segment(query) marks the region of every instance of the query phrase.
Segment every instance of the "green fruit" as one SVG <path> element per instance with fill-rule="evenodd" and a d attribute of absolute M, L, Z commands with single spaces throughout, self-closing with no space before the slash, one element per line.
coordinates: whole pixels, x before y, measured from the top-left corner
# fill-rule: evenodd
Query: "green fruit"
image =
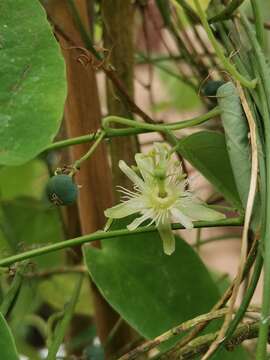
<path fill-rule="evenodd" d="M 222 86 L 225 82 L 220 80 L 216 81 L 212 80 L 210 80 L 206 82 L 202 89 L 202 92 L 204 96 L 216 96 L 217 91 L 220 86 Z"/>
<path fill-rule="evenodd" d="M 58 206 L 62 206 L 71 204 L 75 202 L 78 194 L 78 189 L 76 185 L 73 181 L 71 176 L 62 174 L 58 175 L 56 175 L 50 178 L 47 184 L 46 189 L 46 193 L 49 200 L 51 202 Z"/>

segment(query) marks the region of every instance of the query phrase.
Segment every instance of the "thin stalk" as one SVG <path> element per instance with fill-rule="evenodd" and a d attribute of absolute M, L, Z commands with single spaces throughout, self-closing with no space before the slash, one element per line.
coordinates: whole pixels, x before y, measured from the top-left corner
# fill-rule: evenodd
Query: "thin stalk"
<path fill-rule="evenodd" d="M 213 47 L 214 48 L 217 55 L 224 68 L 234 79 L 239 81 L 243 86 L 250 88 L 255 88 L 255 87 L 257 83 L 257 79 L 249 80 L 239 73 L 234 65 L 228 60 L 224 54 L 224 53 L 218 42 L 217 42 L 209 25 L 204 11 L 203 10 L 199 1 L 200 0 L 194 0 L 197 10 L 203 26 Z"/>
<path fill-rule="evenodd" d="M 75 172 L 80 169 L 81 164 L 85 161 L 90 158 L 90 157 L 94 152 L 104 137 L 105 136 L 105 132 L 103 131 L 99 132 L 99 133 L 95 142 L 91 147 L 87 153 L 86 153 L 79 159 L 74 162 L 73 169 L 72 173 Z"/>
<path fill-rule="evenodd" d="M 8 266 L 17 262 L 34 257 L 63 249 L 72 247 L 99 240 L 103 240 L 115 238 L 121 236 L 136 234 L 147 233 L 156 231 L 156 226 L 142 226 L 133 231 L 130 231 L 126 229 L 123 229 L 105 232 L 103 231 L 98 231 L 94 233 L 59 242 L 52 244 L 28 251 L 5 258 L 0 260 L 0 266 Z M 236 218 L 229 218 L 217 221 L 208 222 L 204 221 L 200 221 L 194 222 L 194 228 L 211 227 L 242 226 L 243 222 L 243 218 L 241 216 Z M 183 225 L 179 224 L 172 224 L 172 229 L 175 230 L 180 229 L 184 229 Z"/>

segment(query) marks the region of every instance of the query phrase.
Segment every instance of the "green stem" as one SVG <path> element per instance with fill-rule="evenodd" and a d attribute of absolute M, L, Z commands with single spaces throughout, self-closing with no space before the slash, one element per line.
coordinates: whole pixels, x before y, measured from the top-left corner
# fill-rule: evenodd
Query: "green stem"
<path fill-rule="evenodd" d="M 174 123 L 168 124 L 149 124 L 135 121 L 120 117 L 114 116 L 109 116 L 103 119 L 102 124 L 105 132 L 111 134 L 117 134 L 120 129 L 108 127 L 111 122 L 124 125 L 149 131 L 163 132 L 172 131 L 178 130 L 199 125 L 210 119 L 220 115 L 221 112 L 218 106 L 207 113 L 189 120 L 182 121 Z"/>
<path fill-rule="evenodd" d="M 205 13 L 202 8 L 199 0 L 194 0 L 197 10 L 203 26 L 213 47 L 214 48 L 217 55 L 224 68 L 234 79 L 239 81 L 243 86 L 250 88 L 255 88 L 255 87 L 257 83 L 257 79 L 249 80 L 247 79 L 237 71 L 236 67 L 228 60 L 224 54 L 222 49 L 219 44 L 216 40 L 210 27 L 207 20 Z"/>
<path fill-rule="evenodd" d="M 97 136 L 97 138 L 94 144 L 90 147 L 89 151 L 85 154 L 79 159 L 74 162 L 73 168 L 74 170 L 72 171 L 70 175 L 74 175 L 72 174 L 76 172 L 76 171 L 80 169 L 81 164 L 85 161 L 90 158 L 90 157 L 96 149 L 104 137 L 105 136 L 105 132 L 104 131 L 100 131 Z"/>
<path fill-rule="evenodd" d="M 262 48 L 263 50 L 265 47 L 265 42 L 264 29 L 264 25 L 261 12 L 260 5 L 258 2 L 258 0 L 251 0 L 251 3 L 255 21 L 256 33 L 258 41 Z"/>
<path fill-rule="evenodd" d="M 133 231 L 130 231 L 126 229 L 123 229 L 105 232 L 103 231 L 98 231 L 94 233 L 67 240 L 59 242 L 28 251 L 5 258 L 0 260 L 0 266 L 8 266 L 16 262 L 42 255 L 55 251 L 84 244 L 85 243 L 101 240 L 111 239 L 116 237 L 134 234 L 143 233 L 147 233 L 156 231 L 156 226 L 142 226 Z M 194 222 L 194 228 L 211 227 L 238 226 L 242 226 L 243 222 L 243 217 L 238 217 L 236 218 L 229 218 L 217 221 L 208 222 L 204 221 L 198 221 Z M 184 229 L 184 227 L 180 224 L 172 224 L 172 229 Z"/>
<path fill-rule="evenodd" d="M 208 23 L 213 23 L 217 22 L 231 18 L 233 14 L 239 7 L 244 1 L 245 0 L 232 0 L 227 7 L 218 14 L 212 17 L 208 20 L 210 22 Z"/>
<path fill-rule="evenodd" d="M 127 136 L 151 132 L 163 131 L 172 130 L 178 130 L 199 125 L 207 121 L 208 120 L 217 116 L 221 113 L 218 106 L 207 113 L 197 117 L 190 119 L 169 124 L 161 125 L 156 125 L 148 124 L 127 119 L 119 117 L 111 116 L 104 119 L 106 128 L 104 128 L 105 133 L 104 138 L 109 139 L 115 137 Z M 70 139 L 59 141 L 51 144 L 46 147 L 43 151 L 51 151 L 60 149 L 66 147 L 76 145 L 93 141 L 97 140 L 99 133 L 98 132 L 78 137 Z M 129 124 L 133 127 L 119 129 L 115 128 L 108 127 L 108 123 L 113 122 L 118 122 L 117 119 L 120 119 L 121 123 L 127 125 Z"/>

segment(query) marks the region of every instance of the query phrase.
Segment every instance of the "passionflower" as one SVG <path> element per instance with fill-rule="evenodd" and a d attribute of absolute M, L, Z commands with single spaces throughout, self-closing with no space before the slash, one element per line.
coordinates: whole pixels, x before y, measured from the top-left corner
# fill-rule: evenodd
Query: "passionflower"
<path fill-rule="evenodd" d="M 175 238 L 171 226 L 171 222 L 174 221 L 181 223 L 186 229 L 193 229 L 193 221 L 199 220 L 212 221 L 223 219 L 225 215 L 210 208 L 203 202 L 197 198 L 191 191 L 187 190 L 187 179 L 184 173 L 180 162 L 173 159 L 172 153 L 167 145 L 163 143 L 154 143 L 153 149 L 148 154 L 136 153 L 135 158 L 137 166 L 136 170 L 132 169 L 122 160 L 119 161 L 119 167 L 130 180 L 134 183 L 133 190 L 129 190 L 119 186 L 119 190 L 123 195 L 121 201 L 118 205 L 105 210 L 105 216 L 112 219 L 119 219 L 134 214 L 140 214 L 127 227 L 130 231 L 134 230 L 146 221 L 149 221 L 147 225 L 155 224 L 163 243 L 163 247 L 165 254 L 170 255 L 175 251 Z"/>

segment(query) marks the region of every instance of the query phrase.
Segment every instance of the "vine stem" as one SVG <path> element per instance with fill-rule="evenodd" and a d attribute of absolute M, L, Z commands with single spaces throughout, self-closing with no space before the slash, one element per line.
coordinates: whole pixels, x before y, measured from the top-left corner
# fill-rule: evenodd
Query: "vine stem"
<path fill-rule="evenodd" d="M 247 79 L 237 71 L 236 67 L 230 62 L 224 54 L 222 49 L 219 44 L 216 40 L 210 27 L 207 20 L 205 13 L 202 8 L 199 0 L 194 0 L 195 5 L 203 26 L 214 49 L 225 70 L 237 81 L 237 80 L 244 86 L 248 88 L 255 88 L 255 87 L 257 83 L 257 79 L 249 80 Z"/>
<path fill-rule="evenodd" d="M 180 130 L 185 128 L 197 126 L 221 114 L 220 108 L 216 107 L 205 114 L 195 117 L 191 119 L 183 120 L 178 122 L 167 124 L 148 124 L 120 117 L 112 116 L 107 117 L 103 119 L 103 130 L 105 133 L 102 139 L 108 139 L 119 136 L 119 137 L 124 136 L 133 135 L 151 132 L 167 132 L 167 130 Z M 47 146 L 43 151 L 51 151 L 60 149 L 66 147 L 80 144 L 97 140 L 100 132 L 96 132 L 88 135 L 85 135 L 78 137 L 64 140 L 53 143 Z M 121 123 L 119 124 L 130 126 L 126 128 L 112 128 L 108 126 L 110 122 Z"/>
<path fill-rule="evenodd" d="M 101 240 L 111 239 L 116 237 L 134 234 L 138 234 L 152 232 L 156 231 L 156 226 L 143 226 L 131 231 L 125 229 L 115 230 L 106 232 L 101 230 L 94 233 L 59 242 L 52 244 L 28 251 L 5 258 L 0 260 L 0 266 L 5 267 L 20 261 L 42 255 L 55 251 L 84 244 L 85 243 Z M 200 221 L 194 222 L 194 228 L 211 227 L 236 226 L 242 226 L 243 222 L 243 217 L 237 217 L 235 218 L 229 218 L 217 221 L 208 222 L 204 221 Z M 172 230 L 180 229 L 184 229 L 183 225 L 179 224 L 172 224 Z"/>

